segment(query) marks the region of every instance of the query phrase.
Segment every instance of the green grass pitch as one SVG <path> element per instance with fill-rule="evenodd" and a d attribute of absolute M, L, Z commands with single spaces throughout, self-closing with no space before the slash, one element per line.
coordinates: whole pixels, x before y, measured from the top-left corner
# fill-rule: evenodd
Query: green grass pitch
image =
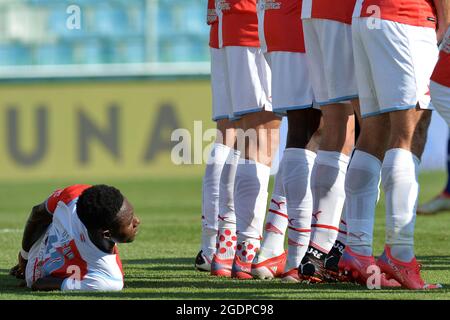
<path fill-rule="evenodd" d="M 201 178 L 130 181 L 105 181 L 120 188 L 133 204 L 142 222 L 140 232 L 134 243 L 120 246 L 120 253 L 124 265 L 126 289 L 119 293 L 85 293 L 81 292 L 63 293 L 59 292 L 41 293 L 34 293 L 25 288 L 18 287 L 18 281 L 8 275 L 9 268 L 15 264 L 17 253 L 20 247 L 23 226 L 32 206 L 41 201 L 56 188 L 73 183 L 66 181 L 31 183 L 0 183 L 0 299 L 202 299 L 450 299 L 450 212 L 428 217 L 418 217 L 416 227 L 416 253 L 423 266 L 423 277 L 430 282 L 438 282 L 444 285 L 443 290 L 428 292 L 424 291 L 414 292 L 403 290 L 371 290 L 352 284 L 324 284 L 318 285 L 296 284 L 286 284 L 278 280 L 268 281 L 252 280 L 242 281 L 214 278 L 205 273 L 196 272 L 193 267 L 194 259 L 199 249 L 201 224 Z M 421 200 L 428 200 L 439 191 L 445 181 L 445 174 L 441 172 L 421 174 Z M 374 247 L 376 256 L 382 252 L 384 237 L 384 205 L 382 199 L 377 210 Z M 84 181 L 83 182 L 98 183 L 101 181 Z"/>

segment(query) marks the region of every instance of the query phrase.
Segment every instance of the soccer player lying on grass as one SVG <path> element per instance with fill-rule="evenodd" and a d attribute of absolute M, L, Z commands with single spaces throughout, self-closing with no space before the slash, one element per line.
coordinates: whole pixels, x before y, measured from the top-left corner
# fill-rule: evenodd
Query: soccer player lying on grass
<path fill-rule="evenodd" d="M 123 288 L 123 270 L 116 243 L 128 243 L 134 241 L 140 221 L 134 214 L 134 209 L 125 197 L 116 188 L 104 185 L 74 185 L 56 191 L 44 202 L 34 207 L 25 227 L 18 264 L 10 270 L 10 274 L 20 279 L 25 279 L 27 286 L 35 290 L 41 290 L 45 291 L 58 290 L 118 291 Z"/>

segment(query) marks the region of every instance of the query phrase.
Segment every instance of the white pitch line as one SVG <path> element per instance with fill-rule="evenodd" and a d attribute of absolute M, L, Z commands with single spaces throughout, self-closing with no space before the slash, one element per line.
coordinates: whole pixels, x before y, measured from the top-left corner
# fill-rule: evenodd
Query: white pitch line
<path fill-rule="evenodd" d="M 9 229 L 5 228 L 7 229 L 0 229 L 0 233 L 18 233 L 23 231 L 20 229 Z"/>

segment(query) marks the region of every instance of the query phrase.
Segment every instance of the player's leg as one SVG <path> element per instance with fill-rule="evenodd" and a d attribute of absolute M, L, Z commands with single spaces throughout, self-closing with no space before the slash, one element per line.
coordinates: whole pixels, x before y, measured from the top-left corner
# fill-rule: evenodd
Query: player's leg
<path fill-rule="evenodd" d="M 386 244 L 385 249 L 377 263 L 383 272 L 400 282 L 403 287 L 410 289 L 433 289 L 440 288 L 440 285 L 425 284 L 420 275 L 420 268 L 415 257 L 414 250 L 415 208 L 417 204 L 419 189 L 418 177 L 420 160 L 426 141 L 427 130 L 431 119 L 431 111 L 413 108 L 409 110 L 390 113 L 391 127 L 391 135 L 389 145 L 382 166 L 382 182 L 386 197 Z"/>
<path fill-rule="evenodd" d="M 348 104 L 334 104 L 322 107 L 323 120 L 324 124 L 323 135 L 312 172 L 311 185 L 314 202 L 313 207 L 313 215 L 311 223 L 311 238 L 308 252 L 302 260 L 300 271 L 305 279 L 311 276 L 311 281 L 316 281 L 316 276 L 324 266 L 326 256 L 332 248 L 337 237 L 339 224 L 345 200 L 344 182 L 350 155 L 354 142 L 354 117 L 353 108 Z"/>
<path fill-rule="evenodd" d="M 318 131 L 321 115 L 320 110 L 312 110 L 313 97 L 306 57 L 305 53 L 295 52 L 272 52 L 267 54 L 272 70 L 272 93 L 273 111 L 288 115 L 288 130 L 286 150 L 280 163 L 277 181 L 282 182 L 282 190 L 286 196 L 285 205 L 287 212 L 283 212 L 284 220 L 272 207 L 267 217 L 263 243 L 252 267 L 252 274 L 259 278 L 271 278 L 275 276 L 281 276 L 285 279 L 298 280 L 297 267 L 304 254 L 309 240 L 312 203 L 312 197 L 310 187 L 310 174 L 320 136 Z M 289 219 L 288 264 L 287 269 L 280 263 L 285 259 L 284 248 L 284 233 Z M 284 223 L 276 225 L 283 229 L 283 234 L 274 232 L 272 218 Z"/>
<path fill-rule="evenodd" d="M 449 135 L 447 147 L 447 182 L 442 192 L 430 201 L 419 206 L 417 210 L 417 214 L 422 214 L 424 215 L 436 213 L 443 211 L 450 211 L 450 135 Z M 436 108 L 444 118 L 450 126 L 450 88 L 447 87 L 432 81 L 430 87 L 433 103 Z"/>
<path fill-rule="evenodd" d="M 341 259 L 347 244 L 347 236 L 348 232 L 347 227 L 347 212 L 349 208 L 346 197 L 346 202 L 345 202 L 339 225 L 338 235 L 336 239 L 335 243 L 330 251 L 327 255 L 325 265 L 326 269 L 341 281 L 347 281 L 346 277 L 342 277 L 339 268 L 339 262 Z M 357 142 L 360 134 L 361 128 L 362 119 L 361 117 L 359 99 L 350 100 L 355 113 L 355 146 Z M 356 149 L 353 149 L 352 156 L 353 156 Z M 348 169 L 347 172 L 346 178 L 348 175 Z"/>
<path fill-rule="evenodd" d="M 321 111 L 312 108 L 304 110 L 288 111 L 289 128 L 289 132 L 287 144 L 283 159 L 284 163 L 283 168 L 283 181 L 287 199 L 287 210 L 289 219 L 288 232 L 288 254 L 286 266 L 282 278 L 286 281 L 299 281 L 298 272 L 298 266 L 305 254 L 309 244 L 311 229 L 311 214 L 313 207 L 313 197 L 311 189 L 311 175 L 316 156 L 316 153 L 321 140 L 321 129 L 319 129 L 321 117 Z"/>
<path fill-rule="evenodd" d="M 236 149 L 241 151 L 241 160 L 237 166 L 234 183 L 234 205 L 236 217 L 236 226 L 238 242 L 236 246 L 237 250 L 233 267 L 234 276 L 241 278 L 250 278 L 251 264 L 259 247 L 267 201 L 267 190 L 270 174 L 270 167 L 273 156 L 278 147 L 280 119 L 271 112 L 265 110 L 271 110 L 270 95 L 270 70 L 264 57 L 259 48 L 247 47 L 231 47 L 225 47 L 229 90 L 232 97 L 233 116 L 240 119 L 236 121 L 236 134 L 237 138 Z"/>
<path fill-rule="evenodd" d="M 234 150 L 235 136 L 235 124 L 230 120 L 231 100 L 228 83 L 228 77 L 226 65 L 226 55 L 224 49 L 217 49 L 211 48 L 211 76 L 212 98 L 212 115 L 217 127 L 217 136 L 207 163 L 203 183 L 202 212 L 202 247 L 196 259 L 196 268 L 203 271 L 211 271 L 211 263 L 217 250 L 216 246 L 218 230 L 222 227 L 218 220 L 220 212 L 220 201 L 231 197 L 228 193 L 219 191 L 227 188 L 231 183 L 231 189 L 233 181 L 224 180 L 222 174 L 224 170 L 228 170 L 230 161 L 228 160 L 237 152 Z"/>
<path fill-rule="evenodd" d="M 240 162 L 237 168 L 234 193 L 235 193 L 235 206 L 237 222 L 237 248 L 235 260 L 233 264 L 233 271 L 232 275 L 240 279 L 251 278 L 251 265 L 260 247 L 260 242 L 263 231 L 264 213 L 265 215 L 268 194 L 267 190 L 270 176 L 270 168 L 272 163 L 272 159 L 278 149 L 280 118 L 270 111 L 261 111 L 256 113 L 245 114 L 240 122 L 242 131 L 237 130 L 237 137 L 238 143 L 244 141 L 243 136 L 247 136 L 247 142 L 241 152 L 244 155 L 245 161 Z"/>
<path fill-rule="evenodd" d="M 395 90 L 391 87 L 380 86 L 379 90 L 382 94 L 379 101 L 382 106 L 403 105 L 412 107 L 405 110 L 390 112 L 391 134 L 387 152 L 383 161 L 382 170 L 382 183 L 386 196 L 386 244 L 385 251 L 379 260 L 379 265 L 386 274 L 396 279 L 404 287 L 410 289 L 435 289 L 441 286 L 426 284 L 421 277 L 419 265 L 416 260 L 414 253 L 414 235 L 416 211 L 419 189 L 418 179 L 420 159 L 423 152 L 426 140 L 428 127 L 431 119 L 429 88 L 430 78 L 438 57 L 435 31 L 431 28 L 423 28 L 405 25 L 388 21 L 383 21 L 384 35 L 393 50 L 389 53 L 397 59 L 393 61 L 405 61 L 402 66 L 393 65 L 390 69 L 402 77 L 396 81 L 402 86 L 402 91 Z M 403 47 L 397 47 L 396 39 L 404 39 L 407 50 Z"/>
<path fill-rule="evenodd" d="M 210 271 L 211 267 L 211 262 L 216 249 L 216 242 L 218 227 L 219 201 L 219 190 L 220 178 L 226 161 L 234 145 L 235 138 L 234 127 L 234 123 L 229 120 L 231 104 L 231 98 L 227 87 L 226 58 L 224 50 L 211 48 L 211 75 L 212 101 L 212 119 L 216 121 L 217 131 L 217 136 L 207 163 L 202 185 L 202 234 L 201 249 L 196 258 L 195 265 L 196 269 L 203 271 Z"/>
<path fill-rule="evenodd" d="M 234 211 L 234 181 L 237 165 L 240 158 L 240 152 L 234 149 L 235 137 L 235 122 L 227 121 L 222 128 L 220 136 L 224 136 L 224 143 L 229 149 L 228 155 L 222 168 L 219 179 L 218 194 L 218 213 L 216 219 L 217 230 L 214 245 L 214 253 L 211 266 L 211 275 L 231 277 L 231 264 L 234 257 L 236 242 L 236 219 Z"/>
<path fill-rule="evenodd" d="M 387 152 L 386 152 L 382 167 L 382 182 L 386 197 L 386 244 L 390 246 L 392 254 L 395 258 L 405 262 L 411 261 L 414 257 L 414 241 L 415 207 L 417 202 L 419 187 L 418 178 L 420 159 L 422 155 L 426 140 L 428 127 L 431 119 L 431 111 L 413 108 L 409 110 L 401 111 L 390 113 L 391 129 L 390 139 Z"/>
<path fill-rule="evenodd" d="M 373 229 L 376 203 L 378 202 L 381 164 L 386 149 L 389 136 L 389 116 L 380 114 L 372 72 L 369 59 L 361 32 L 361 26 L 367 26 L 359 19 L 353 19 L 352 30 L 353 49 L 355 61 L 355 70 L 359 94 L 359 101 L 353 101 L 355 112 L 360 120 L 360 132 L 345 179 L 346 205 L 345 209 L 347 228 L 347 241 L 345 250 L 338 267 L 349 275 L 350 280 L 365 284 L 367 277 L 367 267 L 375 262 L 372 252 Z"/>
<path fill-rule="evenodd" d="M 269 279 L 280 276 L 283 271 L 286 260 L 286 256 L 284 247 L 285 235 L 288 223 L 288 218 L 286 204 L 286 198 L 282 180 L 283 160 L 281 159 L 278 171 L 275 177 L 273 189 L 264 225 L 264 232 L 262 238 L 261 246 L 252 264 L 251 272 L 253 277 L 261 279 Z"/>
<path fill-rule="evenodd" d="M 357 97 L 356 81 L 354 79 L 354 72 L 350 26 L 333 21 L 316 19 L 303 20 L 305 41 L 314 93 L 317 102 L 321 105 L 324 126 L 321 142 L 312 173 L 311 184 L 314 202 L 310 245 L 299 267 L 299 272 L 303 278 L 313 281 L 321 281 L 327 276 L 324 265 L 326 256 L 333 246 L 337 237 L 339 223 L 345 199 L 344 180 L 351 151 L 354 144 L 354 114 L 352 106 L 345 102 Z"/>
<path fill-rule="evenodd" d="M 422 154 L 429 122 L 429 111 L 423 111 L 418 108 L 429 108 L 428 83 L 437 55 L 435 35 L 431 29 L 402 25 L 391 21 L 381 20 L 381 28 L 374 30 L 368 27 L 366 19 L 353 19 L 355 59 L 360 90 L 361 112 L 364 118 L 362 133 L 347 178 L 348 199 L 353 199 L 352 206 L 355 210 L 348 222 L 349 230 L 348 242 L 350 246 L 343 259 L 346 267 L 360 273 L 359 280 L 367 278 L 367 271 L 359 266 L 373 264 L 371 249 L 371 235 L 373 231 L 373 215 L 357 215 L 357 198 L 372 199 L 365 206 L 375 203 L 378 193 L 375 187 L 379 179 L 379 171 L 381 159 L 382 182 L 386 196 L 386 217 L 387 249 L 381 260 L 380 267 L 387 276 L 393 277 L 406 287 L 411 287 L 410 282 L 419 282 L 420 276 L 412 258 L 409 263 L 412 268 L 408 269 L 405 262 L 396 263 L 397 258 L 407 260 L 413 256 L 413 237 L 415 210 L 418 192 L 418 156 Z M 385 154 L 372 143 L 372 148 L 364 148 L 364 131 L 369 124 L 373 124 L 373 132 L 376 136 L 384 132 L 389 121 L 389 138 Z M 392 244 L 395 248 L 396 259 L 387 259 Z M 365 71 L 370 79 L 365 79 L 361 71 Z M 392 264 L 396 264 L 395 273 L 390 269 Z M 367 190 L 367 195 L 357 194 Z M 404 47 L 399 45 L 399 41 L 404 43 Z M 398 270 L 403 276 L 397 276 Z M 354 168 L 354 175 L 349 174 Z M 384 121 L 386 114 L 390 117 Z M 353 252 L 352 248 L 361 252 Z M 377 66 L 383 64 L 383 69 Z"/>

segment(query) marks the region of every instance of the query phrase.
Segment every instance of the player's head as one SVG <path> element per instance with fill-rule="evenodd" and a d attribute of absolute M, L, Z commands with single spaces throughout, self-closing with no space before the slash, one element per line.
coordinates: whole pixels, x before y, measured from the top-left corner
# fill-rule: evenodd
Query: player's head
<path fill-rule="evenodd" d="M 119 190 L 113 187 L 105 185 L 95 185 L 83 191 L 77 202 L 77 215 L 81 221 L 89 231 L 97 232 L 101 232 L 104 237 L 119 243 L 132 242 L 136 236 L 137 228 L 140 223 L 139 219 L 134 214 L 134 210 L 132 206 Z"/>

